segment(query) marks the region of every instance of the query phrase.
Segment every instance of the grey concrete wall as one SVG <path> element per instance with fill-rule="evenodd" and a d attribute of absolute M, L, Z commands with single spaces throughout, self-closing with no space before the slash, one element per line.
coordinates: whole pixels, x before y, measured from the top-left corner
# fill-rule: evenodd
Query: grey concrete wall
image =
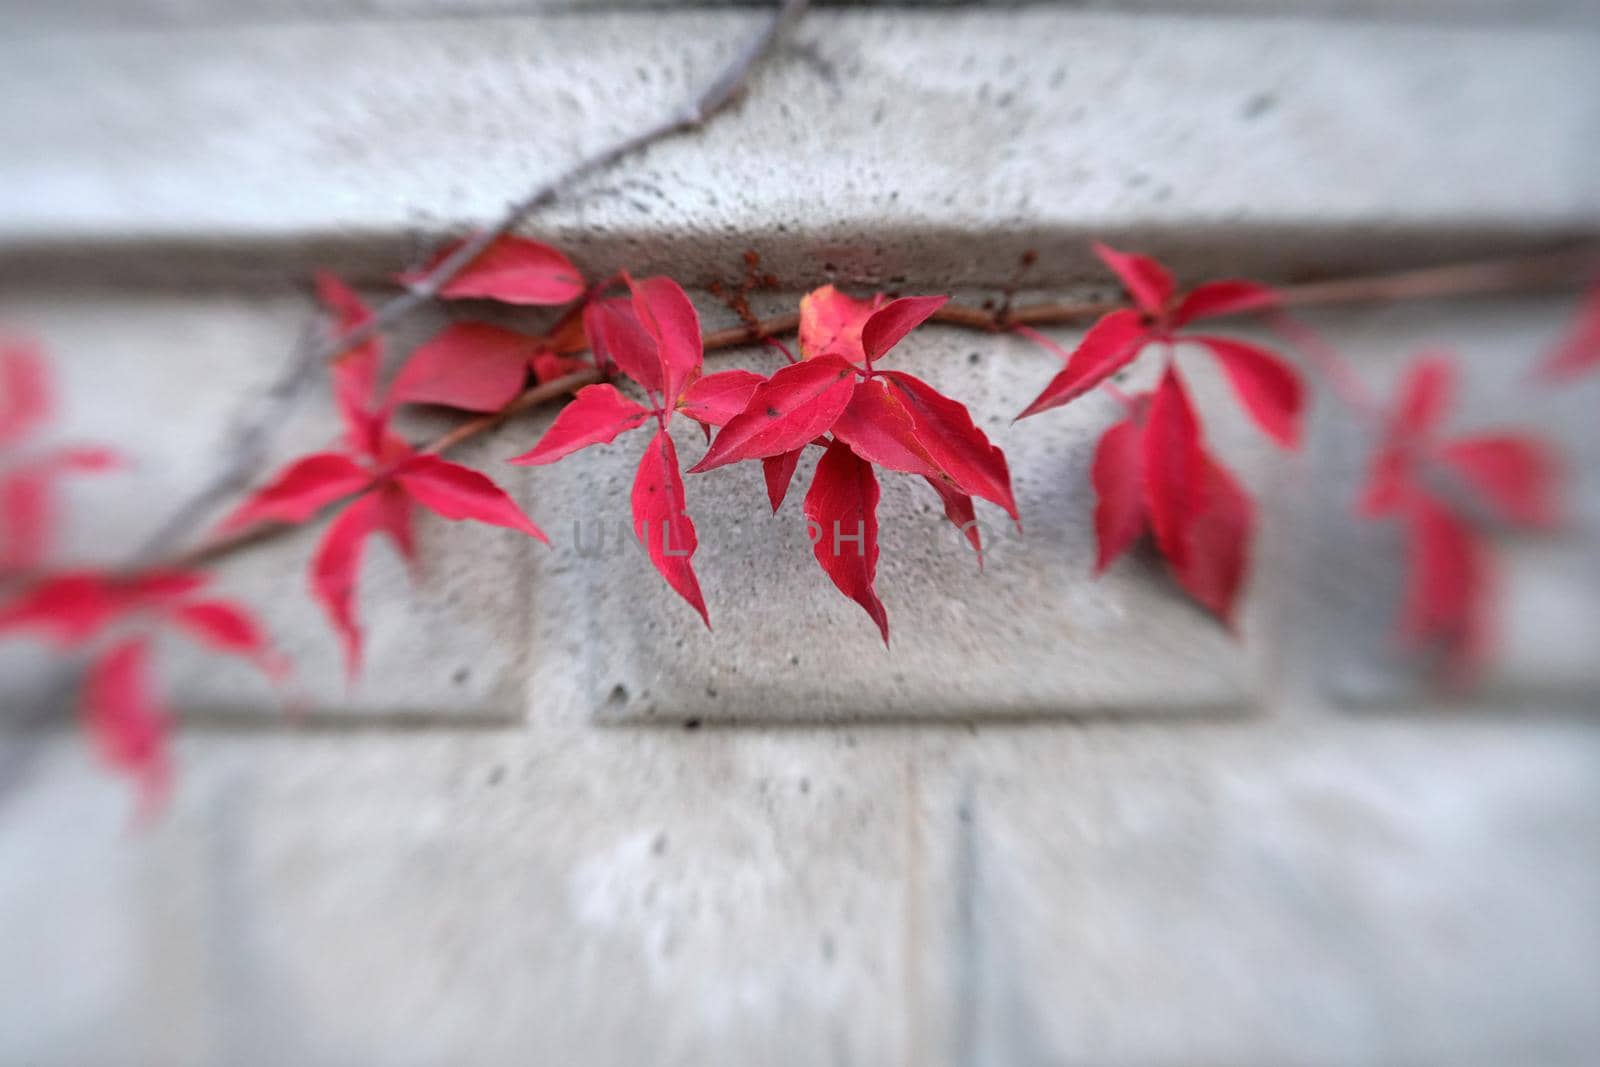
<path fill-rule="evenodd" d="M 557 540 L 424 522 L 420 580 L 379 546 L 361 577 L 369 668 L 347 689 L 325 624 L 302 590 L 313 529 L 221 566 L 219 584 L 253 603 L 297 664 L 308 707 L 292 722 L 250 670 L 161 649 L 184 718 L 176 795 L 161 822 L 130 834 L 130 796 L 70 733 L 0 733 L 0 1062 L 39 1064 L 380 1063 L 1587 1063 L 1600 1039 L 1600 600 L 1594 586 L 1600 495 L 1592 413 L 1600 379 L 1559 393 L 1528 389 L 1525 373 L 1567 322 L 1570 292 L 1321 311 L 1310 320 L 1380 390 L 1421 346 L 1460 351 L 1469 381 L 1456 426 L 1536 425 L 1571 456 L 1577 523 L 1551 541 L 1505 543 L 1508 625 L 1482 688 L 1441 703 L 1389 644 L 1397 560 L 1393 531 L 1348 517 L 1366 433 L 1322 399 L 1302 454 L 1285 458 L 1245 423 L 1201 352 L 1181 352 L 1214 444 L 1262 501 L 1262 540 L 1238 642 L 1173 594 L 1155 559 L 1135 556 L 1093 581 L 1085 467 L 1111 405 L 1097 398 L 1013 427 L 1009 422 L 1053 369 L 1030 343 L 937 327 L 917 332 L 895 358 L 963 400 L 1011 457 L 1028 536 L 996 533 L 982 576 L 918 487 L 885 477 L 881 580 L 894 646 L 816 573 L 793 500 L 769 519 L 758 477 L 736 468 L 689 480 L 711 635 L 632 552 L 585 556 L 571 526 L 624 515 L 636 437 L 536 470 L 503 466 L 548 426 L 550 410 L 519 419 L 467 448 Z M 824 280 L 996 293 L 1028 247 L 1044 253 L 1028 283 L 1084 296 L 1110 292 L 1083 239 L 1123 238 L 1167 255 L 1186 280 L 1233 268 L 1274 280 L 1548 246 L 1600 230 L 1595 168 L 1600 41 L 1589 31 L 1418 18 L 1399 28 L 1298 5 L 1288 19 L 1080 12 L 1064 5 L 954 13 L 825 11 L 812 17 L 743 104 L 703 135 L 650 151 L 537 221 L 588 269 L 669 269 L 693 287 L 708 327 L 736 321 L 702 289 L 756 247 L 783 283 L 756 308 L 772 312 Z M 138 540 L 208 469 L 232 422 L 260 395 L 311 312 L 305 270 L 332 262 L 373 287 L 433 234 L 475 221 L 577 153 L 666 110 L 756 22 L 749 10 L 372 19 L 190 19 L 197 7 L 142 5 L 128 31 L 73 15 L 0 41 L 0 324 L 48 343 L 68 397 L 59 434 L 115 440 L 138 462 L 130 472 L 71 486 L 74 559 Z M 273 447 L 280 460 L 337 432 L 321 394 L 299 402 Z M 34 645 L 0 648 L 8 710 L 43 663 Z M 396 359 L 453 315 L 431 309 L 390 336 Z M 764 351 L 714 355 L 712 365 L 772 365 Z M 439 430 L 438 414 L 408 413 L 409 433 Z"/>

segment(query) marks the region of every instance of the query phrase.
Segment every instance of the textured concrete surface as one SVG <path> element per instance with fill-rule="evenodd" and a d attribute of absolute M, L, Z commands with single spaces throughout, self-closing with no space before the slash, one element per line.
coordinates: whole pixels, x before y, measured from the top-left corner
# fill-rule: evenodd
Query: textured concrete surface
<path fill-rule="evenodd" d="M 854 280 L 989 284 L 1008 275 L 1024 248 L 1041 250 L 1040 284 L 1098 276 L 1085 250 L 1088 236 L 1135 241 L 1209 274 L 1221 269 L 1275 275 L 1422 260 L 1594 230 L 1600 210 L 1589 147 L 1600 124 L 1600 35 L 1560 28 L 1162 17 L 1135 20 L 1045 6 L 1006 13 L 817 12 L 733 116 L 693 140 L 661 145 L 540 219 L 537 227 L 594 269 L 672 270 L 692 281 L 714 276 L 753 245 L 791 285 L 821 273 Z M 418 250 L 414 238 L 473 226 L 567 162 L 671 113 L 760 21 L 756 12 L 447 19 L 68 35 L 0 44 L 8 90 L 0 104 L 0 266 L 9 278 L 43 271 L 194 280 L 293 273 L 327 262 L 378 276 Z"/>
<path fill-rule="evenodd" d="M 1600 991 L 1600 741 L 1592 727 L 1554 722 L 1225 725 L 675 732 L 583 729 L 557 711 L 523 732 L 196 736 L 181 747 L 185 783 L 167 820 L 143 835 L 122 833 L 126 798 L 65 745 L 0 816 L 0 914 L 9 933 L 0 1037 L 11 1059 L 35 1064 L 340 1063 L 918 1063 L 1580 1063 L 1599 1036 L 1591 1007 Z"/>
<path fill-rule="evenodd" d="M 288 720 L 251 672 L 161 650 L 185 715 L 172 805 L 157 824 L 130 831 L 131 795 L 72 733 L 0 734 L 0 1062 L 51 1065 L 566 1063 L 570 1064 L 1587 1064 L 1600 1040 L 1600 691 L 1593 538 L 1600 525 L 1594 382 L 1555 394 L 1527 388 L 1526 371 L 1567 320 L 1571 299 L 1551 297 L 1341 310 L 1312 319 L 1377 388 L 1421 345 L 1459 348 L 1470 382 L 1458 425 L 1536 424 L 1571 452 L 1576 524 L 1558 540 L 1506 545 L 1509 625 L 1486 688 L 1439 709 L 1388 645 L 1395 592 L 1393 538 L 1348 519 L 1369 436 L 1322 405 L 1305 453 L 1285 462 L 1243 423 L 1201 352 L 1180 352 L 1215 444 L 1265 501 L 1263 540 L 1241 646 L 1171 596 L 1149 557 L 1088 579 L 1087 447 L 1110 411 L 1097 399 L 1011 427 L 1052 363 L 1019 340 L 928 329 L 898 357 L 962 399 L 1011 454 L 1028 536 L 997 536 L 983 577 L 916 487 L 886 478 L 882 583 L 896 642 L 885 654 L 861 611 L 832 592 L 798 536 L 796 499 L 770 520 L 753 469 L 691 479 L 712 636 L 631 551 L 585 555 L 572 526 L 623 517 L 638 437 L 534 471 L 494 463 L 530 446 L 552 415 L 521 418 L 470 450 L 557 539 L 551 551 L 506 533 L 423 522 L 424 575 L 414 587 L 386 547 L 362 572 L 370 669 L 347 691 L 324 621 L 302 591 L 309 530 L 220 568 L 220 583 L 250 600 L 299 662 L 306 716 Z M 1082 238 L 1119 237 L 1170 255 L 1187 279 L 1225 268 L 1280 278 L 1594 233 L 1598 65 L 1594 32 L 1476 23 L 1489 0 L 1396 4 L 1411 25 L 1303 17 L 1368 9 L 1365 1 L 1137 3 L 1149 19 L 1048 5 L 956 13 L 823 11 L 734 114 L 700 139 L 657 149 L 540 222 L 591 268 L 669 269 L 690 285 L 738 275 L 742 250 L 756 247 L 793 293 L 834 277 L 998 292 L 1027 246 L 1045 253 L 1028 283 L 1108 292 Z M 65 375 L 65 434 L 117 442 L 139 461 L 128 474 L 73 483 L 74 556 L 124 548 L 209 469 L 229 424 L 269 382 L 308 312 L 304 268 L 328 262 L 375 280 L 440 231 L 484 217 L 533 179 L 670 106 L 760 17 L 755 11 L 486 17 L 495 0 L 353 0 L 309 14 L 294 0 L 235 3 L 79 1 L 0 13 L 0 324 L 40 334 Z M 0 713 L 52 684 L 35 646 L 0 648 Z M 279 458 L 331 439 L 335 423 L 320 393 L 299 403 L 273 447 Z M 425 315 L 392 338 L 396 355 L 427 335 L 458 308 Z M 1177 9 L 1285 14 L 1282 18 L 1193 19 Z"/>

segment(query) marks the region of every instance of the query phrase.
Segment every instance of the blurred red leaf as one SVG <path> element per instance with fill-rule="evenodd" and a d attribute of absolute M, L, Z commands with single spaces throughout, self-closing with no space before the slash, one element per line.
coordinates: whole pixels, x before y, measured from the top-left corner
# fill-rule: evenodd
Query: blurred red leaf
<path fill-rule="evenodd" d="M 514 235 L 502 235 L 494 240 L 484 251 L 438 291 L 444 299 L 487 299 L 514 305 L 552 306 L 569 303 L 584 295 L 585 284 L 581 274 L 565 255 L 549 245 Z M 457 242 L 442 250 L 424 269 L 402 275 L 401 282 L 407 285 L 417 285 L 464 242 Z"/>

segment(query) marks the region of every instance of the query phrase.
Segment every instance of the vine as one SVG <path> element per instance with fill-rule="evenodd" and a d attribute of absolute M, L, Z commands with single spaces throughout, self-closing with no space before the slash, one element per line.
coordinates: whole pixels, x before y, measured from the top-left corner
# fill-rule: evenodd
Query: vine
<path fill-rule="evenodd" d="M 256 425 L 228 467 L 179 508 L 129 565 L 51 571 L 55 483 L 66 475 L 114 470 L 117 457 L 103 447 L 25 448 L 53 410 L 46 364 L 31 343 L 0 343 L 0 634 L 31 633 L 87 662 L 78 702 L 84 727 L 111 767 L 135 777 L 147 812 L 169 785 L 168 714 L 150 664 L 152 636 L 172 629 L 222 654 L 244 658 L 285 688 L 292 672 L 244 605 L 206 594 L 206 566 L 288 530 L 332 514 L 309 564 L 309 585 L 338 638 L 352 680 L 362 666 L 357 586 L 365 543 L 381 533 L 416 567 L 415 513 L 510 528 L 548 544 L 541 529 L 488 475 L 442 455 L 529 409 L 570 397 L 544 434 L 510 464 L 545 465 L 649 426 L 629 500 L 634 529 L 661 578 L 710 627 L 713 620 L 693 565 L 699 537 L 686 505 L 685 478 L 740 463 L 761 463 L 769 507 L 780 510 L 805 450 L 821 451 L 801 506 L 822 574 L 890 640 L 888 612 L 877 592 L 879 476 L 904 474 L 926 483 L 984 565 L 977 502 L 999 508 L 1022 529 L 1008 462 L 961 401 L 882 361 L 919 327 L 931 323 L 1027 337 L 1060 363 L 1018 419 L 1031 419 L 1104 389 L 1120 409 L 1093 449 L 1095 573 L 1107 570 L 1147 533 L 1178 587 L 1225 625 L 1233 626 L 1257 524 L 1253 499 L 1210 450 L 1181 368 L 1195 351 L 1215 359 L 1247 416 L 1280 449 L 1297 449 L 1309 392 L 1303 362 L 1376 431 L 1377 443 L 1357 513 L 1401 524 L 1407 539 L 1400 636 L 1435 655 L 1448 679 L 1469 681 L 1488 649 L 1493 526 L 1549 531 L 1562 521 L 1556 456 L 1533 436 L 1510 431 L 1451 437 L 1444 430 L 1459 372 L 1446 356 L 1418 358 L 1390 407 L 1374 403 L 1341 357 L 1289 312 L 1316 305 L 1496 291 L 1568 280 L 1594 266 L 1593 250 L 1277 288 L 1237 279 L 1212 280 L 1180 293 L 1169 271 L 1152 258 L 1097 243 L 1095 252 L 1130 299 L 1107 301 L 966 307 L 942 295 L 845 294 L 829 284 L 805 294 L 795 311 L 763 320 L 750 313 L 748 292 L 777 285 L 750 255 L 744 284 L 723 294 L 743 325 L 705 333 L 693 303 L 673 278 L 618 275 L 591 284 L 560 250 L 511 231 L 570 184 L 660 139 L 698 127 L 735 98 L 751 68 L 804 3 L 792 0 L 709 87 L 676 115 L 597 154 L 512 204 L 503 218 L 401 278 L 402 293 L 371 309 L 339 278 L 319 275 L 317 297 L 334 329 L 310 335 L 291 361 L 289 376 L 326 364 L 343 432 L 338 448 L 300 456 L 194 538 L 215 505 L 252 480 L 266 429 Z M 455 322 L 415 349 L 384 384 L 384 329 L 431 300 L 468 300 L 561 309 L 545 332 L 531 335 L 482 322 Z M 1600 288 L 1537 376 L 1555 383 L 1600 369 Z M 468 417 L 434 441 L 408 442 L 391 429 L 395 412 L 408 404 L 452 408 Z M 737 367 L 706 373 L 706 352 L 769 343 L 787 358 L 771 375 Z M 1240 316 L 1265 324 L 1282 342 L 1273 348 L 1195 326 Z M 707 449 L 685 468 L 669 430 L 679 416 L 703 428 Z M 1113 380 L 1137 359 L 1161 362 L 1155 389 L 1128 395 Z M 1074 350 L 1061 350 L 1039 326 L 1090 324 Z M 796 333 L 798 357 L 779 339 Z"/>

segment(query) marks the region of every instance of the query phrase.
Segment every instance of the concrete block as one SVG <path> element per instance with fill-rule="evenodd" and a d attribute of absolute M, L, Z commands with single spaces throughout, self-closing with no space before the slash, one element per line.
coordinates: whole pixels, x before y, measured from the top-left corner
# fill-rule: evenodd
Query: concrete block
<path fill-rule="evenodd" d="M 1600 755 L 1595 729 L 1564 726 L 1531 712 L 1535 722 L 1231 725 L 1182 728 L 1112 723 L 1085 730 L 982 731 L 923 768 L 922 848 L 929 859 L 918 1024 L 929 1062 L 967 1063 L 1583 1063 L 1600 1035 L 1592 1005 L 1600 994 L 1600 862 L 1595 821 Z"/>
<path fill-rule="evenodd" d="M 904 909 L 914 863 L 904 847 L 905 760 L 899 744 L 858 747 L 844 735 L 625 732 L 573 735 L 547 728 L 535 736 L 499 731 L 217 736 L 187 740 L 178 753 L 184 773 L 173 807 L 157 826 L 131 835 L 121 831 L 128 797 L 85 766 L 79 748 L 58 747 L 27 793 L 11 795 L 0 828 L 0 911 L 9 930 L 0 1029 L 9 1056 L 41 1064 L 507 1063 L 668 1064 L 903 1060 Z"/>
<path fill-rule="evenodd" d="M 1085 244 L 1093 236 L 1142 245 L 1204 275 L 1223 270 L 1279 277 L 1410 263 L 1594 232 L 1600 201 L 1593 182 L 1599 35 L 1557 28 L 1095 14 L 1051 6 L 961 13 L 817 11 L 737 109 L 702 134 L 657 147 L 531 223 L 596 274 L 624 266 L 698 282 L 735 272 L 742 251 L 756 247 L 791 287 L 810 286 L 822 274 L 850 281 L 910 285 L 994 284 L 1010 276 L 1023 249 L 1040 251 L 1039 285 L 1101 278 Z M 582 156 L 673 111 L 760 22 L 757 11 L 692 11 L 486 18 L 290 23 L 20 37 L 0 48 L 0 142 L 10 146 L 0 172 L 0 271 L 5 277 L 278 278 L 324 262 L 377 280 L 437 236 L 483 224 L 512 198 Z"/>

